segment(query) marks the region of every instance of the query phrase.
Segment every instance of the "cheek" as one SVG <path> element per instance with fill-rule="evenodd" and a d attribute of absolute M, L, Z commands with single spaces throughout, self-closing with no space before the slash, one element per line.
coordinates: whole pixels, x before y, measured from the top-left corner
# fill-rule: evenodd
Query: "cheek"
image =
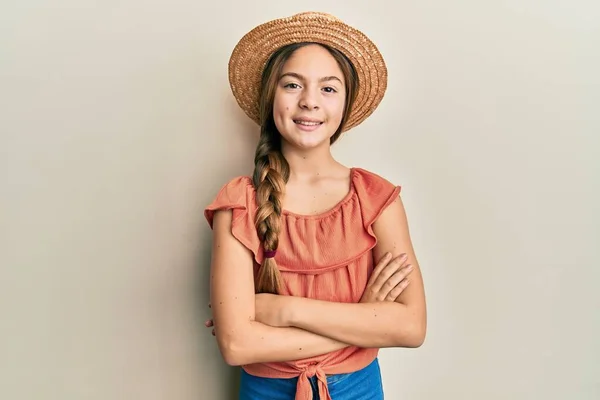
<path fill-rule="evenodd" d="M 332 101 L 329 108 L 331 116 L 337 120 L 341 120 L 343 116 L 345 104 L 343 100 L 341 101 L 337 100 L 333 102 Z"/>
<path fill-rule="evenodd" d="M 280 96 L 276 96 L 273 106 L 273 111 L 274 115 L 280 115 L 284 114 L 289 113 L 289 104 L 286 102 L 284 97 Z"/>
<path fill-rule="evenodd" d="M 289 104 L 287 104 L 283 96 L 276 96 L 274 100 L 273 107 L 273 118 L 275 125 L 279 132 L 285 132 L 285 123 L 287 116 L 290 112 Z"/>

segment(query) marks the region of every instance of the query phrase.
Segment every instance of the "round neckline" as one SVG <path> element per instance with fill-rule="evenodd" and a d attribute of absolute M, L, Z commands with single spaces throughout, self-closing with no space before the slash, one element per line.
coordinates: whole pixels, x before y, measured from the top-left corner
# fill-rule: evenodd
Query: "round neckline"
<path fill-rule="evenodd" d="M 318 219 L 326 217 L 337 211 L 346 203 L 352 198 L 355 192 L 355 187 L 354 183 L 356 171 L 356 167 L 350 167 L 349 180 L 349 186 L 347 194 L 339 201 L 335 204 L 329 209 L 320 213 L 316 214 L 302 214 L 293 212 L 286 209 L 282 209 L 282 215 L 293 217 L 299 219 Z M 250 177 L 250 184 L 253 188 L 255 193 L 255 189 L 252 184 L 252 180 Z"/>
<path fill-rule="evenodd" d="M 291 216 L 300 219 L 317 219 L 326 217 L 335 212 L 351 199 L 355 191 L 354 183 L 355 171 L 355 167 L 350 167 L 350 172 L 349 176 L 350 178 L 348 192 L 340 201 L 333 205 L 330 209 L 317 214 L 302 214 L 296 213 L 282 208 L 282 215 Z"/>

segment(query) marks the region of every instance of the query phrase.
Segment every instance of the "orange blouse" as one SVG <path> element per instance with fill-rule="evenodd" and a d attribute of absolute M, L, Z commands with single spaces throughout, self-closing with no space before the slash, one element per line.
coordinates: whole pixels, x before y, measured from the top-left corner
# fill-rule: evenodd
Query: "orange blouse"
<path fill-rule="evenodd" d="M 346 197 L 330 210 L 316 215 L 300 215 L 283 210 L 282 215 L 282 227 L 275 259 L 281 272 L 283 286 L 280 294 L 297 296 L 335 302 L 359 302 L 374 266 L 373 251 L 377 241 L 372 229 L 373 224 L 387 206 L 391 204 L 400 193 L 400 186 L 396 186 L 376 174 L 360 168 L 351 168 L 351 187 Z M 282 378 L 298 377 L 296 400 L 312 400 L 312 391 L 308 378 L 316 375 L 319 382 L 319 391 L 322 399 L 330 399 L 325 375 L 354 372 L 367 366 L 377 357 L 379 349 L 350 346 L 327 354 L 290 362 L 270 362 L 242 366 L 248 373 L 259 377 Z M 254 254 L 255 275 L 263 260 L 263 250 L 254 223 L 257 207 L 252 179 L 246 175 L 232 180 L 222 187 L 215 199 L 205 210 L 205 216 L 212 229 L 214 212 L 218 210 L 233 210 L 232 234 Z"/>

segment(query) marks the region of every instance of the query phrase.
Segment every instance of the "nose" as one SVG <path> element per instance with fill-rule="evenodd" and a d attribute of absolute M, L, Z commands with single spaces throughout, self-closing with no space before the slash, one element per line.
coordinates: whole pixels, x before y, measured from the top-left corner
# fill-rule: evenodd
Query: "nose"
<path fill-rule="evenodd" d="M 304 109 L 309 110 L 317 110 L 319 107 L 317 99 L 317 97 L 313 92 L 312 90 L 306 90 L 302 91 L 302 96 L 300 97 L 299 106 Z"/>

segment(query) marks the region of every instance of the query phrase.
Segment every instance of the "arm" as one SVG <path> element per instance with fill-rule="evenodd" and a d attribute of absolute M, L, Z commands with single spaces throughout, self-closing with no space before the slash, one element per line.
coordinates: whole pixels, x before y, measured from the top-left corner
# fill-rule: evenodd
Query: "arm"
<path fill-rule="evenodd" d="M 255 300 L 253 270 L 253 254 L 231 234 L 232 211 L 220 211 L 215 214 L 213 227 L 214 235 L 211 268 L 211 301 L 217 341 L 224 360 L 230 365 L 240 365 L 263 362 L 288 361 L 316 356 L 347 347 L 348 345 L 327 337 L 296 328 L 290 327 L 281 328 L 268 326 L 255 320 Z"/>
<path fill-rule="evenodd" d="M 336 303 L 296 297 L 282 298 L 287 304 L 287 324 L 346 343 L 365 348 L 402 347 L 419 347 L 425 339 L 426 327 L 426 305 L 422 277 L 411 241 L 405 212 L 401 199 L 397 198 L 382 214 L 373 226 L 378 242 L 374 250 L 374 258 L 381 258 L 385 251 L 390 251 L 394 257 L 406 252 L 408 259 L 408 263 L 412 265 L 413 269 L 409 276 L 410 283 L 395 302 L 357 303 Z"/>

